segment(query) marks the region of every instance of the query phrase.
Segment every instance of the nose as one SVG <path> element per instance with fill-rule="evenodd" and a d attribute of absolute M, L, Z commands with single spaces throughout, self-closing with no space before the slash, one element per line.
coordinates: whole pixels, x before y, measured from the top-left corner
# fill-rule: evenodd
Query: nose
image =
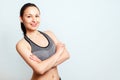
<path fill-rule="evenodd" d="M 32 22 L 36 22 L 36 17 L 33 17 L 32 20 Z"/>

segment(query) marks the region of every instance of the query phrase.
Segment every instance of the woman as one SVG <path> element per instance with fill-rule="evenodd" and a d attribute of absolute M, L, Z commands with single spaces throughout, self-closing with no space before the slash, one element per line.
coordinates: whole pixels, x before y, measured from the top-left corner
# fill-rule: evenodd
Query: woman
<path fill-rule="evenodd" d="M 31 3 L 26 3 L 28 4 L 24 4 L 20 11 L 20 14 L 21 28 L 23 32 L 24 36 L 16 45 L 16 49 L 21 56 L 25 61 L 33 70 L 33 75 L 31 80 L 60 80 L 60 77 L 58 73 L 57 66 L 62 63 L 68 59 L 69 59 L 69 54 L 65 47 L 65 45 L 58 40 L 57 39 L 54 34 L 50 31 L 46 31 L 42 32 L 43 31 L 38 31 L 37 29 L 40 23 L 40 11 L 38 7 L 35 4 Z"/>

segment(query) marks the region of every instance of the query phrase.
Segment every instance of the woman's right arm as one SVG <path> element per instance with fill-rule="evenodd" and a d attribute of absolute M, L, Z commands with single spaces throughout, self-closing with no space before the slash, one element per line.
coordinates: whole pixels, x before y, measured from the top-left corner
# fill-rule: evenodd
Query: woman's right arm
<path fill-rule="evenodd" d="M 54 66 L 61 55 L 64 49 L 64 46 L 59 47 L 62 48 L 56 52 L 55 55 L 54 55 L 51 57 L 43 61 L 40 60 L 39 63 L 31 59 L 30 58 L 32 54 L 31 52 L 25 44 L 22 43 L 24 42 L 18 42 L 16 46 L 16 49 L 17 51 L 25 61 L 33 70 L 39 74 L 43 74 L 53 67 L 54 67 Z"/>

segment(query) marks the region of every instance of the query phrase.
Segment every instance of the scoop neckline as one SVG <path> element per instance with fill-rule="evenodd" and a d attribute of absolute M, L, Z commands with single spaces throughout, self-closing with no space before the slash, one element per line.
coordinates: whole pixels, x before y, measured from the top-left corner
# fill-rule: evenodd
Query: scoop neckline
<path fill-rule="evenodd" d="M 41 46 L 37 44 L 33 41 L 26 35 L 25 35 L 32 43 L 41 48 L 47 48 L 50 44 L 50 42 L 48 38 L 45 34 L 46 33 L 44 33 L 40 31 L 37 32 L 39 32 L 47 39 L 48 43 L 49 44 L 45 46 Z"/>

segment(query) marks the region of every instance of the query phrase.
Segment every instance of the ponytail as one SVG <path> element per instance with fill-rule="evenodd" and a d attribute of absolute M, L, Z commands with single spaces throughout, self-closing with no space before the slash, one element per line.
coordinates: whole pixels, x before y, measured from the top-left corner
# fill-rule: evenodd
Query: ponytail
<path fill-rule="evenodd" d="M 24 35 L 26 35 L 26 29 L 23 23 L 21 21 L 21 30 L 22 30 Z"/>

